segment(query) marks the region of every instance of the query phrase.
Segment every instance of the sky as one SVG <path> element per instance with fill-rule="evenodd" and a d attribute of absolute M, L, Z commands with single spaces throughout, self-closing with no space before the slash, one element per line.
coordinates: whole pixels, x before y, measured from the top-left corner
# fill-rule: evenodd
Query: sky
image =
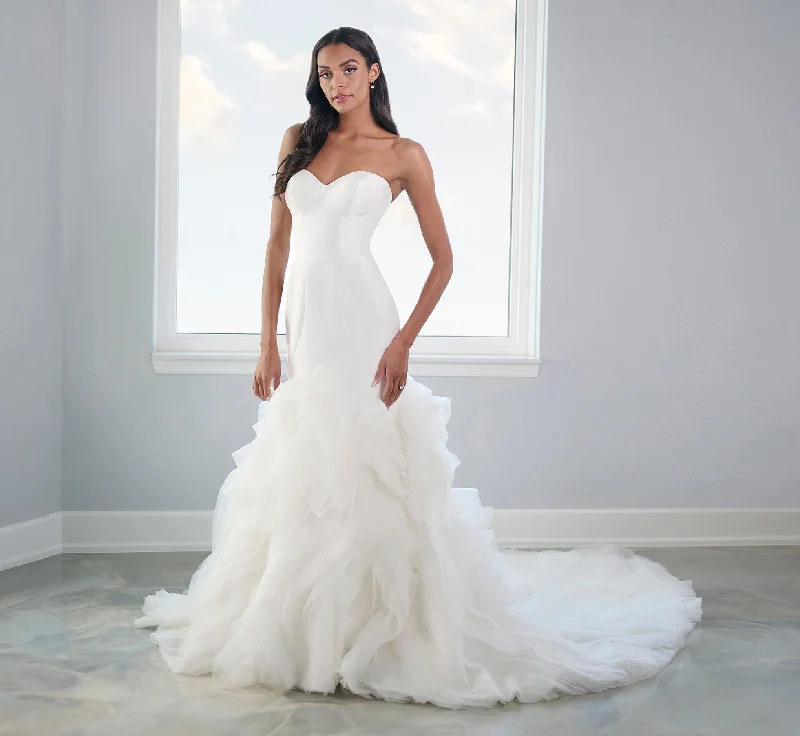
<path fill-rule="evenodd" d="M 454 255 L 454 275 L 421 335 L 496 336 L 507 335 L 512 148 L 515 0 L 338 0 L 335 4 L 309 0 L 181 0 L 181 53 L 178 226 L 178 333 L 260 333 L 261 287 L 278 150 L 285 128 L 309 117 L 304 91 L 314 43 L 326 32 L 338 26 L 354 26 L 367 32 L 376 44 L 388 86 L 393 116 L 401 135 L 422 144 L 433 166 L 437 192 Z M 388 209 L 372 238 L 372 251 L 397 304 L 402 324 L 415 305 L 432 263 L 408 197 L 404 192 Z M 283 306 L 279 315 L 279 331 L 283 333 Z"/>

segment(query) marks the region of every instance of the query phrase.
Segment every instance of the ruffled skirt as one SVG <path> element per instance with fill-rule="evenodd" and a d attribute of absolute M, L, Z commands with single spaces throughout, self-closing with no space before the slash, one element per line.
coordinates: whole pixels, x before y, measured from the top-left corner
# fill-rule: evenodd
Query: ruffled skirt
<path fill-rule="evenodd" d="M 359 388 L 322 368 L 283 383 L 259 409 L 255 440 L 233 453 L 236 466 L 222 484 L 214 513 L 212 551 L 195 572 L 185 593 L 158 591 L 146 597 L 137 627 L 158 627 L 151 635 L 171 671 L 191 675 L 212 674 L 231 686 L 265 685 L 273 689 L 331 693 L 339 684 L 353 693 L 395 701 L 430 702 L 444 707 L 489 706 L 514 699 L 526 702 L 602 690 L 653 676 L 671 661 L 702 614 L 691 581 L 680 581 L 658 563 L 617 546 L 587 547 L 568 551 L 506 552 L 498 549 L 491 527 L 491 509 L 482 506 L 476 491 L 451 488 L 458 460 L 446 447 L 450 403 L 410 377 L 401 398 L 387 411 L 374 389 Z"/>

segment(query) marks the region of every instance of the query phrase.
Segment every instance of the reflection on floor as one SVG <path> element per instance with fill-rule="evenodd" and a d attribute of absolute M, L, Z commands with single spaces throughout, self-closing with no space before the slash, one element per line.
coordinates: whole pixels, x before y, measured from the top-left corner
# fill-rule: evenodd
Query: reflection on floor
<path fill-rule="evenodd" d="M 165 668 L 147 630 L 131 628 L 131 620 L 139 614 L 143 596 L 159 587 L 183 591 L 204 553 L 66 554 L 0 572 L 0 734 L 51 736 L 204 735 L 267 736 L 349 735 L 558 736 L 786 736 L 800 734 L 800 547 L 744 547 L 740 548 L 683 548 L 636 550 L 660 562 L 681 579 L 690 579 L 703 599 L 704 619 L 688 638 L 686 646 L 658 677 L 625 688 L 534 704 L 511 704 L 481 711 L 448 711 L 431 706 L 390 704 L 343 694 L 331 696 L 279 695 L 262 688 L 232 691 L 215 688 L 209 678 L 176 677 Z"/>

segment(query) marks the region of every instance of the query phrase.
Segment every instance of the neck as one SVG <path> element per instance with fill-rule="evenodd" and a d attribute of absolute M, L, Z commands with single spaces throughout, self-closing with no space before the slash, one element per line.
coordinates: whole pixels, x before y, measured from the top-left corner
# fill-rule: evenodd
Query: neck
<path fill-rule="evenodd" d="M 369 98 L 362 105 L 346 113 L 340 113 L 339 120 L 336 130 L 341 133 L 353 136 L 366 133 L 375 129 L 376 125 L 372 117 L 369 104 Z"/>

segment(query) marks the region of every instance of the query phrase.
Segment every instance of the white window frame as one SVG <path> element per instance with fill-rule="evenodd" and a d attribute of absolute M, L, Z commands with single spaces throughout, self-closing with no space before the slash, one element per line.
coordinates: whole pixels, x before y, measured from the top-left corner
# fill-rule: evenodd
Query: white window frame
<path fill-rule="evenodd" d="M 517 0 L 514 98 L 513 155 L 509 297 L 509 336 L 501 337 L 418 336 L 410 352 L 409 372 L 413 375 L 536 377 L 541 363 L 539 351 L 541 238 L 543 162 L 544 152 L 547 0 Z M 254 372 L 259 352 L 259 334 L 182 334 L 177 332 L 177 226 L 180 52 L 179 0 L 159 0 L 157 83 L 157 193 L 154 304 L 153 367 L 159 373 L 204 374 L 244 374 Z M 278 335 L 279 349 L 285 371 L 286 349 L 285 335 Z"/>

